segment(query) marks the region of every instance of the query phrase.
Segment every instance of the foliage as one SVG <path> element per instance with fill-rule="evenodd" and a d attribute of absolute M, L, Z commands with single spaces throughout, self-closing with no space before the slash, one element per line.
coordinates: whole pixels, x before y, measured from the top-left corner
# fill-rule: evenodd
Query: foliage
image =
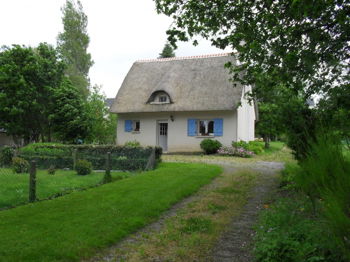
<path fill-rule="evenodd" d="M 1 147 L 0 156 L 0 165 L 3 166 L 7 166 L 11 165 L 12 161 L 12 159 L 14 156 L 14 149 L 10 147 L 6 146 L 2 148 Z"/>
<path fill-rule="evenodd" d="M 64 74 L 64 63 L 59 60 L 59 56 L 56 50 L 51 46 L 45 43 L 42 43 L 36 48 L 14 45 L 11 47 L 2 47 L 0 54 L 0 126 L 6 129 L 7 133 L 17 138 L 23 138 L 26 143 L 33 141 L 38 141 L 40 137 L 50 139 L 51 135 L 51 111 L 55 104 L 52 99 L 53 92 L 61 85 Z"/>
<path fill-rule="evenodd" d="M 51 165 L 48 169 L 47 171 L 49 175 L 55 175 L 56 171 L 56 170 L 55 166 Z"/>
<path fill-rule="evenodd" d="M 331 86 L 336 87 L 350 82 L 346 77 L 349 64 L 348 33 L 350 29 L 350 22 L 347 16 L 350 8 L 350 4 L 347 0 L 331 1 L 265 1 L 261 0 L 248 2 L 244 1 L 227 0 L 209 1 L 155 0 L 157 11 L 173 18 L 174 20 L 171 28 L 167 32 L 169 41 L 176 46 L 176 41 L 186 41 L 198 35 L 211 40 L 212 44 L 221 49 L 230 47 L 237 52 L 237 56 L 242 64 L 237 70 L 231 67 L 236 79 L 243 78 L 242 81 L 254 85 L 256 78 L 262 75 L 270 75 L 276 82 L 284 84 L 295 93 L 306 91 L 307 95 L 316 93 L 320 91 L 327 92 Z M 237 74 L 241 70 L 246 70 L 247 74 Z"/>
<path fill-rule="evenodd" d="M 257 234 L 254 241 L 256 241 L 254 251 L 257 261 L 266 262 L 276 262 L 285 261 L 296 262 L 303 261 L 307 262 L 324 261 L 331 262 L 346 261 L 332 239 L 332 233 L 329 228 L 325 227 L 322 218 L 315 216 L 311 205 L 307 198 L 302 198 L 294 196 L 293 198 L 280 198 L 273 206 L 266 205 L 267 209 L 260 216 L 259 222 L 256 228 Z"/>
<path fill-rule="evenodd" d="M 71 83 L 68 79 L 62 82 L 61 86 L 57 89 L 55 91 L 53 98 L 55 105 L 56 105 L 52 112 L 51 118 L 53 125 L 53 129 L 56 135 L 61 141 L 65 141 L 71 143 L 75 143 L 79 139 L 84 140 L 89 133 L 88 116 L 86 110 L 84 101 L 79 92 Z"/>
<path fill-rule="evenodd" d="M 34 155 L 53 156 L 67 156 L 67 154 L 71 154 L 70 148 L 60 143 L 31 143 L 19 149 L 19 153 L 23 155 Z"/>
<path fill-rule="evenodd" d="M 78 175 L 87 175 L 91 173 L 92 171 L 92 166 L 91 162 L 90 162 L 86 160 L 77 160 L 75 167 L 75 169 Z"/>
<path fill-rule="evenodd" d="M 166 43 L 162 51 L 159 55 L 159 58 L 168 58 L 175 57 L 174 49 L 172 47 L 169 43 Z"/>
<path fill-rule="evenodd" d="M 2 259 L 6 261 L 14 260 L 19 261 L 77 261 L 94 255 L 97 249 L 101 249 L 117 242 L 156 219 L 173 204 L 192 194 L 204 185 L 209 183 L 223 171 L 219 166 L 200 164 L 163 163 L 156 170 L 143 173 L 143 175 L 135 176 L 113 183 L 109 183 L 102 186 L 68 195 L 48 201 L 40 201 L 33 204 L 0 212 L 0 231 L 6 238 L 0 238 L 0 242 Z M 82 181 L 86 179 L 90 179 L 92 175 L 82 177 L 75 176 L 75 181 Z M 50 176 L 48 181 L 59 180 L 61 176 Z M 26 218 L 26 223 L 18 223 L 18 218 Z M 65 241 L 57 241 L 60 237 Z"/>
<path fill-rule="evenodd" d="M 133 148 L 137 147 L 135 148 L 142 146 L 139 144 L 141 143 L 136 140 L 133 141 L 129 141 L 124 144 L 125 147 L 133 147 L 131 148 L 135 147 Z"/>
<path fill-rule="evenodd" d="M 348 251 L 350 250 L 350 220 L 349 214 L 350 212 L 349 196 L 350 198 L 350 162 L 344 158 L 343 153 L 342 146 L 338 138 L 328 135 L 319 134 L 317 138 L 317 142 L 312 144 L 307 158 L 300 163 L 302 171 L 295 174 L 295 181 L 297 185 L 303 192 L 309 196 L 314 205 L 321 204 L 323 208 L 322 213 L 327 219 L 328 226 L 336 237 L 338 247 Z M 348 257 L 350 258 L 350 252 L 347 252 Z"/>
<path fill-rule="evenodd" d="M 14 157 L 12 160 L 12 168 L 15 173 L 25 173 L 29 171 L 29 162 L 22 158 L 18 157 Z"/>
<path fill-rule="evenodd" d="M 58 35 L 57 42 L 58 49 L 68 67 L 65 71 L 73 85 L 75 87 L 83 94 L 84 98 L 88 97 L 89 89 L 88 91 L 89 81 L 88 74 L 90 68 L 93 64 L 90 53 L 87 52 L 90 40 L 87 31 L 87 26 L 88 20 L 83 10 L 82 3 L 78 0 L 76 5 L 74 0 L 67 0 L 65 4 L 61 10 L 63 15 L 62 20 L 64 31 Z"/>
<path fill-rule="evenodd" d="M 220 155 L 235 156 L 242 157 L 246 158 L 251 157 L 255 154 L 254 153 L 242 147 L 227 147 L 221 146 L 217 151 L 218 154 Z"/>
<path fill-rule="evenodd" d="M 233 141 L 232 143 L 232 147 L 237 150 L 238 148 L 242 148 L 246 151 L 249 151 L 254 153 L 255 154 L 259 154 L 264 152 L 264 150 L 262 145 L 260 142 L 252 141 L 247 142 L 243 141 Z"/>
<path fill-rule="evenodd" d="M 205 139 L 201 141 L 200 146 L 203 151 L 207 154 L 215 154 L 217 151 L 222 145 L 218 140 L 210 139 Z"/>
<path fill-rule="evenodd" d="M 103 94 L 101 94 L 101 88 L 98 86 L 94 86 L 91 91 L 87 99 L 86 105 L 86 109 L 88 120 L 89 131 L 85 143 L 106 144 L 111 144 L 115 143 L 116 136 L 117 120 L 117 115 L 109 112 L 109 109 L 105 102 L 107 97 Z"/>

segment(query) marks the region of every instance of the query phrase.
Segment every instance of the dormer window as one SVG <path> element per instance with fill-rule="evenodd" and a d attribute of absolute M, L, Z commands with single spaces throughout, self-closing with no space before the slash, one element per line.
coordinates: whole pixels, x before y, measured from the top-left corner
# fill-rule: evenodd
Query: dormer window
<path fill-rule="evenodd" d="M 159 90 L 161 91 L 156 91 L 152 93 L 152 94 L 148 100 L 147 103 L 152 104 L 160 105 L 161 104 L 168 104 L 172 103 L 170 96 L 164 91 L 163 91 Z"/>
<path fill-rule="evenodd" d="M 167 96 L 165 95 L 160 95 L 159 98 L 159 102 L 163 103 L 166 102 L 167 102 Z"/>

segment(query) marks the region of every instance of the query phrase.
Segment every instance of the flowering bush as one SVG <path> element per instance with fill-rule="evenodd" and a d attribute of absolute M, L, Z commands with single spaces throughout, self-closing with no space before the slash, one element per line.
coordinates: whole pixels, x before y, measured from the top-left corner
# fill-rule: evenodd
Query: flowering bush
<path fill-rule="evenodd" d="M 241 147 L 236 147 L 238 148 L 234 148 L 235 152 L 235 156 L 237 156 L 247 158 L 251 157 L 255 154 L 254 153 Z"/>
<path fill-rule="evenodd" d="M 255 154 L 254 153 L 245 149 L 241 147 L 227 147 L 223 146 L 218 149 L 217 153 L 221 155 L 234 156 L 242 157 L 246 158 L 251 157 Z"/>

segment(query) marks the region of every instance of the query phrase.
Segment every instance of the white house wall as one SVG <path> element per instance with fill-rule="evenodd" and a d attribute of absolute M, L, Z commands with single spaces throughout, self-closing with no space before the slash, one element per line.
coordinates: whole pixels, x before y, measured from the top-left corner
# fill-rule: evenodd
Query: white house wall
<path fill-rule="evenodd" d="M 250 141 L 254 140 L 255 136 L 255 122 L 256 118 L 255 113 L 255 109 L 253 103 L 251 104 L 250 105 L 248 101 L 244 96 L 245 93 L 251 91 L 251 87 L 245 87 L 242 93 L 241 104 L 242 105 L 238 107 L 237 112 L 238 120 L 237 133 L 237 137 L 238 141 Z"/>
<path fill-rule="evenodd" d="M 157 120 L 168 120 L 168 152 L 187 152 L 200 151 L 200 142 L 205 138 L 201 137 L 188 136 L 188 119 L 199 119 L 208 120 L 216 118 L 223 118 L 223 136 L 217 136 L 213 138 L 216 139 L 226 146 L 230 146 L 232 142 L 237 140 L 237 115 L 236 111 L 210 111 L 206 112 L 181 112 L 137 113 L 124 113 L 118 114 L 117 141 L 117 145 L 122 145 L 129 141 L 138 141 L 143 146 L 152 146 L 157 145 Z M 140 133 L 130 132 L 125 132 L 125 120 L 140 120 Z M 171 121 L 170 117 L 172 114 L 174 121 Z"/>

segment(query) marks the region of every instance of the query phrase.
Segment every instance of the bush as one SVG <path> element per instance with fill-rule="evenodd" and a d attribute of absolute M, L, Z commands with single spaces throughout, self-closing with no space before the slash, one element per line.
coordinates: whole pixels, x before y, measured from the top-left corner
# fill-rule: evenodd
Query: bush
<path fill-rule="evenodd" d="M 255 141 L 250 141 L 247 146 L 246 150 L 254 152 L 254 154 L 260 154 L 264 152 L 264 145 L 262 143 Z"/>
<path fill-rule="evenodd" d="M 133 141 L 129 141 L 124 144 L 125 147 L 137 148 L 142 146 L 141 145 L 140 142 L 139 142 L 135 140 Z"/>
<path fill-rule="evenodd" d="M 6 166 L 10 166 L 12 162 L 12 158 L 14 157 L 14 149 L 6 146 L 2 148 L 0 152 L 0 165 Z"/>
<path fill-rule="evenodd" d="M 14 157 L 12 160 L 12 167 L 14 172 L 17 173 L 25 173 L 29 171 L 29 162 L 22 158 L 18 157 Z"/>
<path fill-rule="evenodd" d="M 78 175 L 87 175 L 91 173 L 92 171 L 92 166 L 91 162 L 90 162 L 86 160 L 77 160 L 75 170 L 76 170 Z"/>
<path fill-rule="evenodd" d="M 54 166 L 50 166 L 48 170 L 47 171 L 49 175 L 54 175 L 56 171 L 55 167 Z"/>
<path fill-rule="evenodd" d="M 215 154 L 222 145 L 218 140 L 208 139 L 204 139 L 200 144 L 200 146 L 205 153 L 208 154 Z"/>
<path fill-rule="evenodd" d="M 244 141 L 236 141 L 238 142 L 233 141 L 232 143 L 232 147 L 235 148 L 242 148 L 246 150 L 248 150 L 248 143 Z"/>

